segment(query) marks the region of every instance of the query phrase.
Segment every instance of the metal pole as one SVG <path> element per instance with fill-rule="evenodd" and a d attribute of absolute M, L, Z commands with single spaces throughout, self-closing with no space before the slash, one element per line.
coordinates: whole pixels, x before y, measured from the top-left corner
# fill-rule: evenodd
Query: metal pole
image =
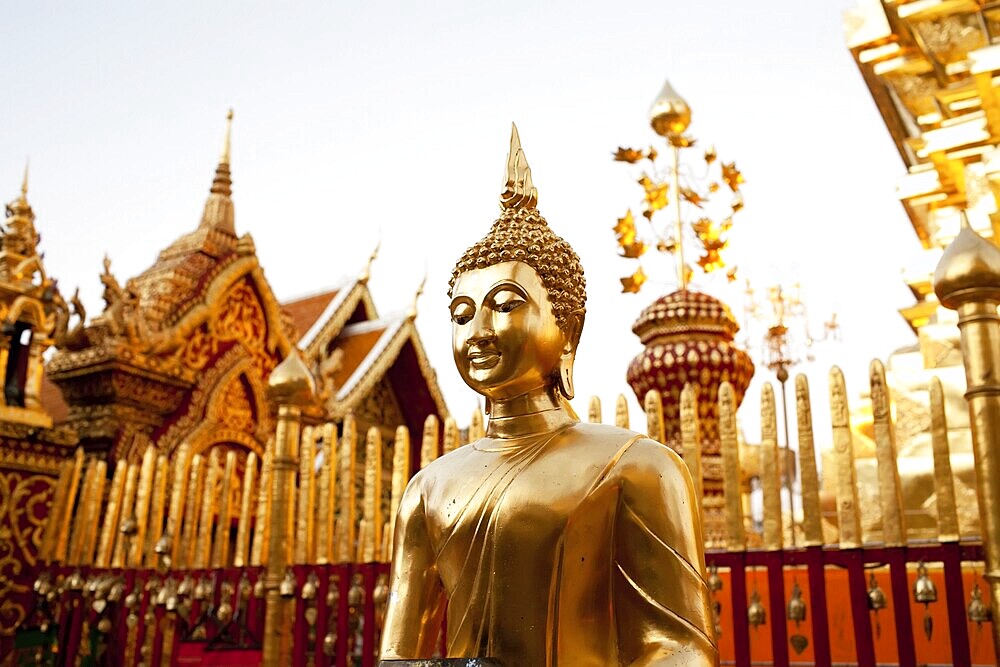
<path fill-rule="evenodd" d="M 671 141 L 671 146 L 673 166 L 672 175 L 672 185 L 675 209 L 675 245 L 677 257 L 678 282 L 682 291 L 687 289 L 687 275 L 684 254 L 683 229 L 679 175 L 679 158 L 680 148 Z"/>

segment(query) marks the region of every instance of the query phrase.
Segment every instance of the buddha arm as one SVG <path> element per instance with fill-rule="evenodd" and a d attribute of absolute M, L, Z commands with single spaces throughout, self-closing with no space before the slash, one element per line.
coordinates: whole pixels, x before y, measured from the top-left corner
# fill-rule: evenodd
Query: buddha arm
<path fill-rule="evenodd" d="M 716 665 L 717 650 L 714 644 L 709 592 L 703 578 L 704 556 L 700 515 L 689 472 L 679 457 L 666 447 L 651 440 L 640 440 L 622 456 L 616 468 L 621 495 L 615 524 L 612 571 L 614 604 L 621 665 Z"/>
<path fill-rule="evenodd" d="M 382 636 L 381 655 L 383 659 L 411 659 L 433 657 L 439 635 L 444 611 L 445 596 L 436 567 L 434 552 L 429 540 L 423 499 L 418 478 L 413 478 L 403 496 L 395 523 L 393 553 L 391 566 L 389 599 Z"/>

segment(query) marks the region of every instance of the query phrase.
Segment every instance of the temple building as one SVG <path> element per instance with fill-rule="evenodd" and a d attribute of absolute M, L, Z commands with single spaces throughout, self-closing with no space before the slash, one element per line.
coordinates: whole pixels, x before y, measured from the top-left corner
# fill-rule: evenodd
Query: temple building
<path fill-rule="evenodd" d="M 268 467 L 276 430 L 277 405 L 267 395 L 267 382 L 275 368 L 291 355 L 301 357 L 313 375 L 317 398 L 304 412 L 307 423 L 325 425 L 317 430 L 316 465 L 336 463 L 345 419 L 352 435 L 378 428 L 386 455 L 374 453 L 386 482 L 377 504 L 388 507 L 398 427 L 419 433 L 427 421 L 448 422 L 448 411 L 415 327 L 417 290 L 408 309 L 396 316 L 380 317 L 367 284 L 374 257 L 358 264 L 358 277 L 308 297 L 280 304 L 266 279 L 250 234 L 237 235 L 230 172 L 229 129 L 200 223 L 163 250 L 149 269 L 123 282 L 114 275 L 109 257 L 103 260 L 104 311 L 89 319 L 77 295 L 67 303 L 42 263 L 33 211 L 27 201 L 27 174 L 20 196 L 7 206 L 0 249 L 0 369 L 4 374 L 0 419 L 0 657 L 9 655 L 15 630 L 37 609 L 31 593 L 41 559 L 79 565 L 145 565 L 159 539 L 177 563 L 230 564 L 241 555 L 225 556 L 240 512 L 241 494 L 250 499 L 249 479 Z M 168 469 L 178 490 L 195 461 L 201 461 L 198 484 L 213 501 L 192 526 L 155 524 L 150 512 L 166 513 Z M 345 471 L 363 471 L 373 455 L 362 438 Z M 412 471 L 419 469 L 424 445 L 418 437 L 406 453 Z M 96 527 L 89 539 L 69 539 L 70 523 Z M 355 501 L 359 516 L 363 509 L 364 481 L 359 476 Z M 215 526 L 214 540 L 200 541 L 206 521 Z M 96 525 L 107 522 L 111 531 L 98 544 Z M 338 517 L 355 522 L 353 508 L 337 508 Z M 46 365 L 42 356 L 53 345 L 57 350 Z M 54 511 L 63 511 L 59 522 L 45 522 Z M 198 555 L 180 546 L 188 536 Z M 267 496 L 261 479 L 254 492 Z"/>
<path fill-rule="evenodd" d="M 978 2 L 863 2 L 845 14 L 846 42 L 904 164 L 895 192 L 924 251 L 921 257 L 905 268 L 904 277 L 915 302 L 899 310 L 918 339 L 896 351 L 888 360 L 888 380 L 895 394 L 895 413 L 900 425 L 898 436 L 904 499 L 911 530 L 933 537 L 935 504 L 927 385 L 933 375 L 940 379 L 944 389 L 962 535 L 979 535 L 971 434 L 965 400 L 966 382 L 955 312 L 941 306 L 933 291 L 932 276 L 942 253 L 958 233 L 963 217 L 984 238 L 1000 239 L 1000 94 L 997 77 L 1000 70 L 1000 12 Z M 865 530 L 877 535 L 881 529 L 878 507 L 871 413 L 858 415 L 855 428 L 860 448 L 859 485 L 869 491 L 863 501 Z"/>

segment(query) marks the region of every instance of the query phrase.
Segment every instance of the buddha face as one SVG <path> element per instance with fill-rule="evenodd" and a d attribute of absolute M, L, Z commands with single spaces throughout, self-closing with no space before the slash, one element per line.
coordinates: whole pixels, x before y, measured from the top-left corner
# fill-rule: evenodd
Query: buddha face
<path fill-rule="evenodd" d="M 559 326 L 553 313 L 548 293 L 536 271 L 523 261 L 509 261 L 462 273 L 455 281 L 451 306 L 454 360 L 464 381 L 477 392 L 494 401 L 504 401 L 552 384 L 562 356 L 573 351 L 570 343 Z"/>

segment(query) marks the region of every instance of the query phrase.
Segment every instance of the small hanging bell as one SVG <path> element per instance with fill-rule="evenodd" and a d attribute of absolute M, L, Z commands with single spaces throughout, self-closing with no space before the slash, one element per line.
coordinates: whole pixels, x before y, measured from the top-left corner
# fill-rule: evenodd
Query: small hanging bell
<path fill-rule="evenodd" d="M 918 564 L 918 576 L 913 586 L 913 592 L 915 600 L 926 605 L 937 601 L 937 592 L 935 584 L 928 576 L 926 567 L 922 561 Z"/>
<path fill-rule="evenodd" d="M 253 593 L 254 597 L 259 599 L 264 597 L 265 593 L 264 577 L 259 575 L 254 584 L 253 589 Z"/>
<path fill-rule="evenodd" d="M 791 596 L 787 606 L 787 616 L 788 620 L 795 621 L 797 625 L 801 622 L 806 620 L 807 607 L 805 602 L 802 597 L 802 592 L 796 580 L 793 584 Z"/>
<path fill-rule="evenodd" d="M 884 591 L 879 585 L 874 573 L 870 573 L 868 596 L 868 601 L 869 609 L 875 612 L 875 631 L 876 637 L 880 637 L 881 633 L 881 625 L 878 615 L 878 611 L 887 607 L 887 599 Z"/>
<path fill-rule="evenodd" d="M 874 573 L 875 572 L 871 572 L 869 581 L 868 598 L 869 609 L 876 611 L 887 607 L 887 599 L 884 591 L 879 585 Z"/>
<path fill-rule="evenodd" d="M 286 599 L 294 597 L 296 592 L 296 581 L 291 569 L 287 570 L 285 575 L 279 586 L 279 593 L 281 597 Z"/>
<path fill-rule="evenodd" d="M 706 582 L 710 592 L 714 593 L 723 589 L 723 582 L 718 573 L 718 568 L 714 564 L 709 567 L 708 573 L 709 572 Z"/>
<path fill-rule="evenodd" d="M 984 622 L 990 622 L 992 619 L 992 611 L 985 603 L 982 598 L 979 582 L 976 581 L 967 610 L 969 620 L 975 622 L 980 625 Z"/>
<path fill-rule="evenodd" d="M 924 634 L 929 642 L 931 640 L 933 632 L 933 618 L 929 612 L 929 604 L 937 601 L 937 593 L 936 586 L 927 574 L 927 570 L 925 564 L 921 561 L 918 566 L 918 576 L 913 586 L 913 593 L 916 601 L 924 604 L 925 611 L 923 621 Z"/>
<path fill-rule="evenodd" d="M 302 588 L 301 597 L 304 600 L 310 601 L 316 598 L 318 583 L 318 579 L 315 573 L 311 572 Z"/>
<path fill-rule="evenodd" d="M 751 595 L 751 602 L 747 611 L 749 623 L 754 629 L 761 625 L 766 624 L 766 611 L 761 602 L 759 594 L 755 589 Z"/>

